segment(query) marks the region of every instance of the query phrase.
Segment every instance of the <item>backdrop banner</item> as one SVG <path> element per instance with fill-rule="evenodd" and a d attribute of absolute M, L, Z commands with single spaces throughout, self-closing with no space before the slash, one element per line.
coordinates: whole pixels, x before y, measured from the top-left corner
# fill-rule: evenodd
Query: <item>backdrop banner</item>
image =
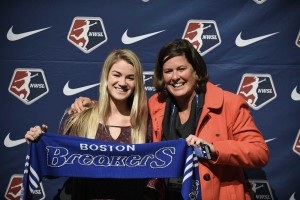
<path fill-rule="evenodd" d="M 189 40 L 203 57 L 207 65 L 209 76 L 209 81 L 223 89 L 242 96 L 248 103 L 257 126 L 264 136 L 270 151 L 270 161 L 265 167 L 257 169 L 244 169 L 252 188 L 252 197 L 257 200 L 268 199 L 291 200 L 300 199 L 300 169 L 300 5 L 300 0 L 207 0 L 133 0 L 127 1 L 121 0 L 107 1 L 103 0 L 41 1 L 29 0 L 23 1 L 12 0 L 0 2 L 0 48 L 0 94 L 2 101 L 0 105 L 0 135 L 1 167 L 0 194 L 4 199 L 15 200 L 20 198 L 22 188 L 24 161 L 28 147 L 24 138 L 25 133 L 31 126 L 47 124 L 50 132 L 57 133 L 63 113 L 78 97 L 85 96 L 98 101 L 99 93 L 99 82 L 104 60 L 113 49 L 128 48 L 137 54 L 142 63 L 145 88 L 148 98 L 157 92 L 153 86 L 153 73 L 157 55 L 161 47 L 173 39 L 182 38 Z M 62 189 L 66 179 L 61 177 L 56 179 L 45 179 L 34 192 L 34 199 L 55 199 Z"/>

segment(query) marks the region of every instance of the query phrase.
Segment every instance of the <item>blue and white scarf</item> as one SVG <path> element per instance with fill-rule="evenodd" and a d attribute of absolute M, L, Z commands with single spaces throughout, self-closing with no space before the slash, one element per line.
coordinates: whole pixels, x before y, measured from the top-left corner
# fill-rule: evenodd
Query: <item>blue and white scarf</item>
<path fill-rule="evenodd" d="M 26 158 L 23 182 L 23 199 L 31 199 L 33 193 L 38 188 L 43 177 L 47 176 L 62 177 L 76 177 L 99 178 L 170 178 L 183 177 L 182 190 L 182 195 L 185 200 L 190 199 L 197 200 L 201 199 L 200 183 L 198 169 L 198 160 L 193 151 L 192 147 L 188 147 L 183 139 L 143 144 L 133 144 L 115 143 L 96 140 L 78 137 L 48 133 L 42 135 L 38 141 L 30 143 Z"/>

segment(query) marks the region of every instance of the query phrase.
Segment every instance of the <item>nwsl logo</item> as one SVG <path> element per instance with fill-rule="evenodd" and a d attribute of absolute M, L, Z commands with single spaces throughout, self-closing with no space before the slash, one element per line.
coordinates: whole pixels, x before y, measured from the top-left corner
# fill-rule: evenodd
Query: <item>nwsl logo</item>
<path fill-rule="evenodd" d="M 256 110 L 260 109 L 262 107 L 277 97 L 274 85 L 271 76 L 267 74 L 245 74 L 242 79 L 238 90 L 237 94 L 241 95 L 244 99 L 248 102 L 249 106 Z"/>
<path fill-rule="evenodd" d="M 7 188 L 5 195 L 5 199 L 10 200 L 17 200 L 21 199 L 22 191 L 23 189 L 22 184 L 23 178 L 23 174 L 16 174 L 12 175 L 8 185 Z M 40 200 L 45 199 L 45 194 L 44 190 L 43 185 L 41 182 L 39 185 L 38 183 L 37 189 L 33 191 L 33 199 L 38 199 Z"/>
<path fill-rule="evenodd" d="M 151 97 L 154 93 L 155 95 L 156 90 L 154 86 L 153 87 L 153 82 L 154 72 L 152 71 L 144 71 L 143 73 L 144 87 L 148 97 Z"/>
<path fill-rule="evenodd" d="M 212 20 L 189 20 L 187 24 L 184 32 L 182 38 L 187 40 L 191 43 L 193 44 L 193 45 L 202 56 L 209 52 L 216 47 L 221 44 L 221 40 L 217 26 L 216 22 Z"/>
<path fill-rule="evenodd" d="M 254 200 L 269 199 L 273 199 L 273 197 L 270 186 L 269 185 L 268 181 L 264 180 L 249 180 L 249 182 L 251 186 L 251 191 L 250 189 L 251 196 L 252 196 Z"/>
<path fill-rule="evenodd" d="M 17 69 L 16 69 L 12 77 L 11 82 L 9 86 L 8 91 L 20 100 L 26 104 L 29 105 L 48 93 L 49 89 L 47 83 L 44 73 L 42 69 L 23 69 L 19 68 Z"/>
<path fill-rule="evenodd" d="M 81 50 L 85 53 L 89 53 L 107 41 L 107 37 L 105 29 L 103 23 L 102 19 L 99 17 L 75 17 L 72 24 L 67 38 L 70 42 Z"/>
<path fill-rule="evenodd" d="M 293 151 L 300 156 L 300 130 L 299 130 L 294 143 L 293 147 Z"/>

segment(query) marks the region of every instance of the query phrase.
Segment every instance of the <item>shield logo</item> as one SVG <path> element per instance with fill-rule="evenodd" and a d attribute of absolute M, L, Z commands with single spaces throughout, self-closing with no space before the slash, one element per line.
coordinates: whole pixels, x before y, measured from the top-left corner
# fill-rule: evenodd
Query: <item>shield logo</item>
<path fill-rule="evenodd" d="M 277 95 L 275 89 L 271 76 L 272 75 L 266 74 L 244 74 L 240 83 L 240 85 L 238 89 L 237 94 L 241 95 L 248 103 L 250 107 L 256 110 L 260 109 L 261 108 L 271 101 L 276 98 Z"/>
<path fill-rule="evenodd" d="M 200 54 L 202 56 L 206 54 L 221 44 L 221 40 L 219 32 L 217 26 L 216 22 L 212 20 L 189 20 L 187 24 L 184 32 L 182 38 L 188 40 L 197 50 Z"/>
<path fill-rule="evenodd" d="M 300 156 L 300 128 L 299 130 L 295 140 L 293 147 L 293 151 Z"/>
<path fill-rule="evenodd" d="M 11 82 L 9 86 L 8 91 L 24 103 L 28 105 L 29 105 L 41 98 L 42 96 L 46 95 L 49 91 L 46 79 L 44 73 L 45 72 L 41 69 L 37 69 L 27 68 L 29 69 L 21 68 L 17 68 L 14 73 L 12 77 Z"/>
<path fill-rule="evenodd" d="M 70 42 L 78 48 L 85 53 L 89 53 L 91 52 L 100 46 L 107 41 L 107 36 L 103 22 L 101 18 L 99 17 L 75 17 L 70 28 L 69 33 L 67 38 L 69 42 Z"/>

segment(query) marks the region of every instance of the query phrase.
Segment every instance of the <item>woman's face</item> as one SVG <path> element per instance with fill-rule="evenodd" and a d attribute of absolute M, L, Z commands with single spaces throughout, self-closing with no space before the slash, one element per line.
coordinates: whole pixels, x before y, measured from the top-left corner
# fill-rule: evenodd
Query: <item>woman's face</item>
<path fill-rule="evenodd" d="M 179 100 L 180 98 L 187 99 L 185 98 L 190 98 L 195 92 L 195 90 L 194 90 L 197 78 L 196 72 L 193 68 L 191 64 L 189 63 L 184 55 L 180 56 L 177 56 L 170 59 L 166 62 L 164 63 L 163 68 L 163 80 L 166 87 L 169 93 L 173 95 L 176 100 Z"/>
<path fill-rule="evenodd" d="M 134 69 L 132 65 L 123 60 L 119 60 L 121 61 L 116 62 L 111 68 L 108 75 L 108 91 L 112 99 L 120 101 L 126 101 L 130 96 L 133 92 L 135 88 L 135 82 Z"/>

